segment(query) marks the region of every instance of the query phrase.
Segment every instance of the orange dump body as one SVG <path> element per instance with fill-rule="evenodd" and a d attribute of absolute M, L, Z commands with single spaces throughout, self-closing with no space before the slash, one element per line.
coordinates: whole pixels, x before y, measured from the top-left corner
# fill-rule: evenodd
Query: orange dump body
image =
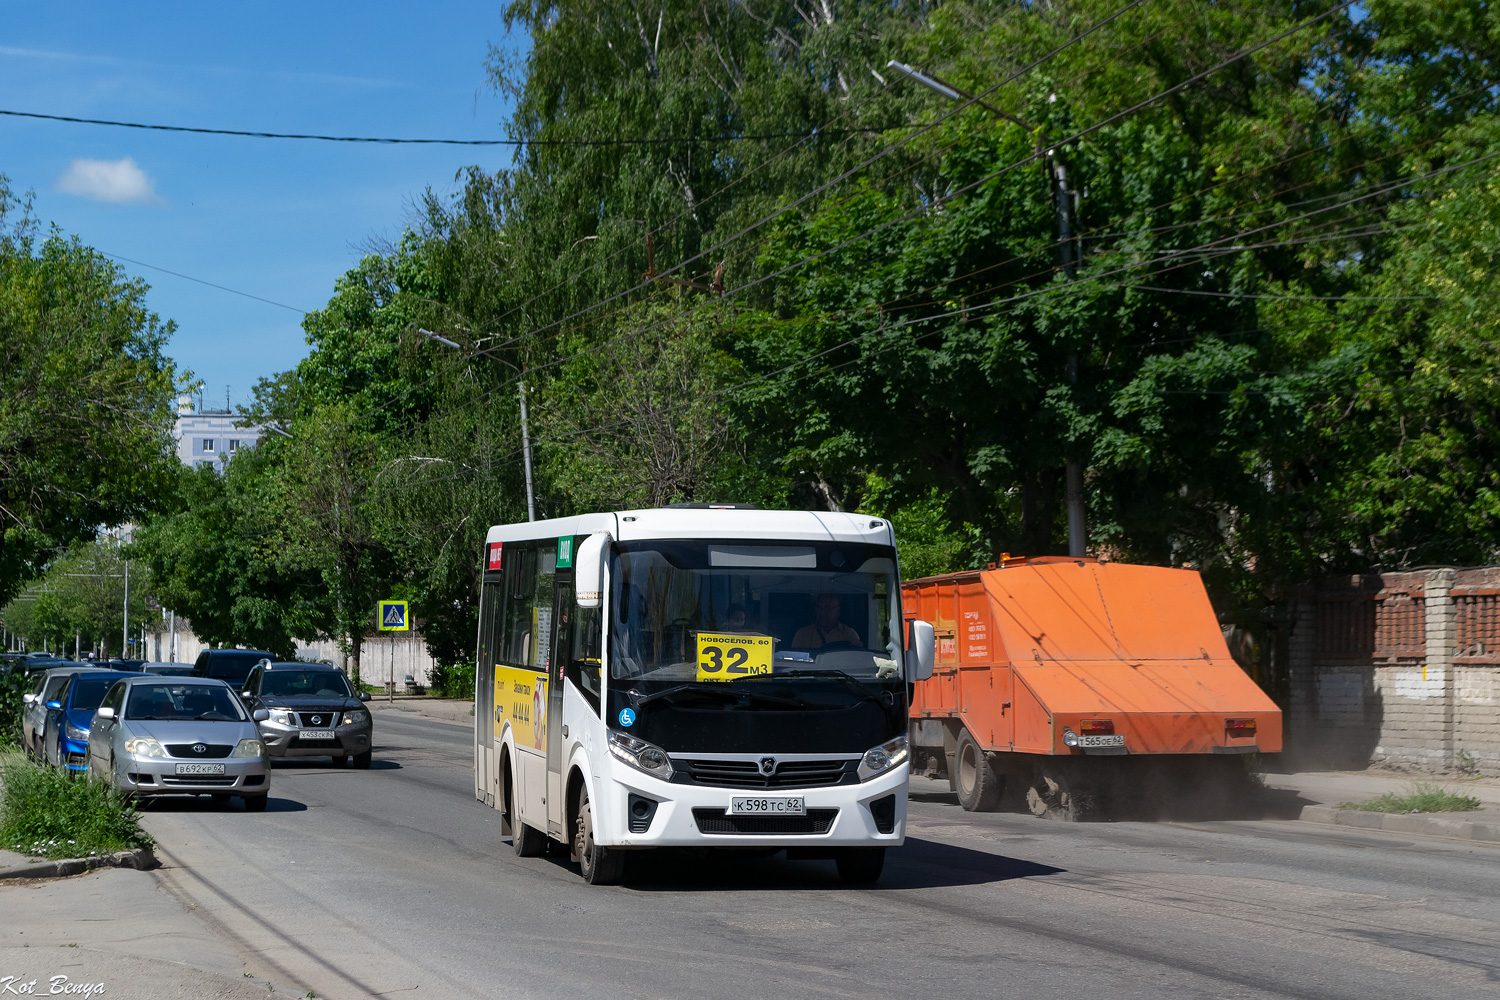
<path fill-rule="evenodd" d="M 904 614 L 934 623 L 937 645 L 934 677 L 917 684 L 911 711 L 917 743 L 936 744 L 937 727 L 963 726 L 986 751 L 1082 757 L 1091 754 L 1185 754 L 1277 752 L 1282 748 L 1281 711 L 1231 657 L 1200 578 L 1195 571 L 1055 557 L 1008 561 L 1000 568 L 913 580 L 904 584 Z M 1068 731 L 1075 735 L 1107 734 L 1124 740 L 1094 740 L 1095 746 L 1070 746 L 1063 740 Z"/>

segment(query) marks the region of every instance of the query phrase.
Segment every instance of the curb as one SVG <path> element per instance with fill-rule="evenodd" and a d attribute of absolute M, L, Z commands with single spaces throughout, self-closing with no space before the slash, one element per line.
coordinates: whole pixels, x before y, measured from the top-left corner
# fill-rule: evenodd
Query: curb
<path fill-rule="evenodd" d="M 144 871 L 158 867 L 159 863 L 150 848 L 137 848 L 108 855 L 80 858 L 50 860 L 14 866 L 0 870 L 0 880 L 57 878 L 77 875 L 94 869 L 113 867 L 126 867 Z"/>
<path fill-rule="evenodd" d="M 472 725 L 474 717 L 474 702 L 456 699 L 436 699 L 412 698 L 403 702 L 400 698 L 393 702 L 381 702 L 381 710 L 388 711 L 392 710 L 465 726 Z M 373 699 L 367 706 L 377 703 Z"/>
<path fill-rule="evenodd" d="M 1500 844 L 1500 823 L 1467 820 L 1432 814 L 1379 813 L 1345 809 L 1324 805 L 1304 806 L 1298 818 L 1303 821 L 1413 835 L 1433 836 Z"/>

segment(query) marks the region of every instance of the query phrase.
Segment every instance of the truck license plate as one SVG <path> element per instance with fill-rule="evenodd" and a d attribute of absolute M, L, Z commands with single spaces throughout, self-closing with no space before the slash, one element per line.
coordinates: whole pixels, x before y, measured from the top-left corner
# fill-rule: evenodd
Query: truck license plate
<path fill-rule="evenodd" d="M 334 738 L 334 732 L 330 730 L 303 730 L 298 735 L 303 739 L 330 740 Z"/>
<path fill-rule="evenodd" d="M 1108 747 L 1124 747 L 1124 736 L 1120 734 L 1114 735 L 1084 735 L 1079 737 L 1079 746 L 1085 748 Z"/>
<path fill-rule="evenodd" d="M 225 773 L 225 765 L 221 763 L 178 763 L 175 771 L 179 775 L 221 775 Z"/>
<path fill-rule="evenodd" d="M 761 815 L 806 816 L 805 797 L 732 797 L 730 815 Z"/>

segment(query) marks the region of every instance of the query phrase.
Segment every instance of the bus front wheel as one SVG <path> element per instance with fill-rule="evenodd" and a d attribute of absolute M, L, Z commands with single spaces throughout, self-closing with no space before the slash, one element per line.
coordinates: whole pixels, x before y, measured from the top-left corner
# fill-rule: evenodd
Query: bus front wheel
<path fill-rule="evenodd" d="M 580 866 L 580 872 L 585 882 L 594 885 L 605 885 L 618 884 L 623 877 L 624 861 L 623 852 L 601 846 L 595 840 L 591 805 L 586 788 L 579 790 L 579 803 L 574 828 L 573 856 Z"/>

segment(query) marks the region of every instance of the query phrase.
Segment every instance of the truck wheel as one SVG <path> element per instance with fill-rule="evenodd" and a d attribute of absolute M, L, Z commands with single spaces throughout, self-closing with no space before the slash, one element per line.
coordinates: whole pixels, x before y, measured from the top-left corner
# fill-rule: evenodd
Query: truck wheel
<path fill-rule="evenodd" d="M 990 765 L 983 750 L 966 729 L 960 735 L 957 743 L 952 777 L 953 785 L 961 806 L 967 811 L 994 811 L 998 806 L 1003 788 L 1003 781 Z"/>
<path fill-rule="evenodd" d="M 838 851 L 835 858 L 839 877 L 845 884 L 860 885 L 872 884 L 878 880 L 882 872 L 885 855 L 885 848 L 845 848 Z"/>
<path fill-rule="evenodd" d="M 509 800 L 509 809 L 513 846 L 516 855 L 520 857 L 540 857 L 547 849 L 547 835 L 520 821 L 517 784 L 508 770 L 506 783 Z"/>
<path fill-rule="evenodd" d="M 595 842 L 591 806 L 586 789 L 580 789 L 578 811 L 574 826 L 574 838 L 573 853 L 579 864 L 581 874 L 585 882 L 592 885 L 616 885 L 622 880 L 624 872 L 624 852 L 604 847 Z"/>

